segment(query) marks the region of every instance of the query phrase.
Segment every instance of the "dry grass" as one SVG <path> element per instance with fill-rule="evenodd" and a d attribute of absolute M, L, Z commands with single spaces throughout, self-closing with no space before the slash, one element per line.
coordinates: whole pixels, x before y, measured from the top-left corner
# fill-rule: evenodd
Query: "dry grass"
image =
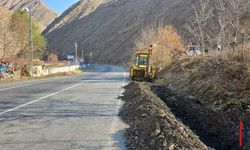
<path fill-rule="evenodd" d="M 161 73 L 161 77 L 163 77 L 166 83 L 170 84 L 175 88 L 182 90 L 187 91 L 191 93 L 195 96 L 199 98 L 208 102 L 223 103 L 231 103 L 233 100 L 241 103 L 249 101 L 248 99 L 250 95 L 250 59 L 250 54 L 248 56 L 250 49 L 248 44 L 245 50 L 245 60 L 243 60 L 241 51 L 234 52 L 234 53 L 230 50 L 226 50 L 222 52 L 212 52 L 206 55 L 190 58 L 184 58 L 176 62 L 169 66 Z"/>
<path fill-rule="evenodd" d="M 229 97 L 240 98 L 243 91 L 249 87 L 249 83 L 244 81 L 249 80 L 249 76 L 247 72 L 246 64 L 238 61 L 236 56 L 232 55 L 227 52 L 223 52 L 228 54 L 223 54 L 223 55 L 216 53 L 212 53 L 202 59 L 198 62 L 197 66 L 192 69 L 184 76 L 185 84 L 190 87 L 195 94 L 199 96 L 199 98 L 206 100 L 216 101 L 221 100 L 225 100 Z"/>
<path fill-rule="evenodd" d="M 83 17 L 88 15 L 94 11 L 100 4 L 104 3 L 104 1 L 102 0 L 92 0 L 94 1 L 90 1 L 89 5 L 83 14 Z"/>
<path fill-rule="evenodd" d="M 45 65 L 45 62 L 40 60 L 41 59 L 33 59 L 33 65 L 36 66 L 41 66 Z"/>
<path fill-rule="evenodd" d="M 222 51 L 222 52 L 215 51 L 207 54 L 194 57 L 184 57 L 173 63 L 167 67 L 161 72 L 159 81 L 157 81 L 160 88 L 156 89 L 161 98 L 165 100 L 169 106 L 181 116 L 190 123 L 196 127 L 196 131 L 200 130 L 203 135 L 209 136 L 208 140 L 214 139 L 219 142 L 220 149 L 238 149 L 234 147 L 238 137 L 238 122 L 240 117 L 246 119 L 250 117 L 250 99 L 249 101 L 250 93 L 250 54 L 249 56 L 250 48 L 248 44 L 243 52 L 240 46 L 233 53 L 232 49 Z M 173 97 L 173 93 L 168 92 L 169 87 L 175 91 L 177 96 Z M 241 57 L 243 53 L 245 57 Z"/>

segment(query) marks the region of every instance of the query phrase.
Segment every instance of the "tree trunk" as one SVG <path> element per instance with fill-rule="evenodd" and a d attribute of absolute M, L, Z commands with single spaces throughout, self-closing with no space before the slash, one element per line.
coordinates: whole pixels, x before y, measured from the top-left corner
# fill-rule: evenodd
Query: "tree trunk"
<path fill-rule="evenodd" d="M 6 54 L 7 42 L 6 44 L 7 40 L 6 37 L 7 39 L 6 35 L 7 36 L 4 32 L 3 37 L 3 54 L 0 60 L 0 62 L 2 62 Z"/>

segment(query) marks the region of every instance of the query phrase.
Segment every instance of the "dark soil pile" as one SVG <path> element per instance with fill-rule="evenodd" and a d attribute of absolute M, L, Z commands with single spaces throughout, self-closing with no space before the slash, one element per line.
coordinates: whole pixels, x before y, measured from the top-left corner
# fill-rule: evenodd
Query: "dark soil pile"
<path fill-rule="evenodd" d="M 156 149 L 166 149 L 171 150 L 190 149 L 205 150 L 210 148 L 203 144 L 197 136 L 187 127 L 183 123 L 176 119 L 170 110 L 163 101 L 153 94 L 150 88 L 147 84 L 143 83 L 131 83 L 126 87 L 126 91 L 122 98 L 125 102 L 124 106 L 120 111 L 120 115 L 123 121 L 131 126 L 125 132 L 126 141 L 126 145 L 128 149 L 143 149 L 147 150 Z"/>

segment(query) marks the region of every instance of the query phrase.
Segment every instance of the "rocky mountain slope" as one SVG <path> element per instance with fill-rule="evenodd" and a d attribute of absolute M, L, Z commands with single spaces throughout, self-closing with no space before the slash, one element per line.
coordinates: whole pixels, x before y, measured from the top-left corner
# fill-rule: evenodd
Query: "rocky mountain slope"
<path fill-rule="evenodd" d="M 26 7 L 28 8 L 32 8 L 34 12 L 33 15 L 36 20 L 44 26 L 44 28 L 49 24 L 57 17 L 58 17 L 58 14 L 46 6 L 42 1 L 43 0 L 1 0 L 0 2 L 0 6 L 7 8 L 12 11 L 21 10 Z"/>
<path fill-rule="evenodd" d="M 78 1 L 78 2 L 74 4 L 57 18 L 48 26 L 44 32 L 47 33 L 53 30 L 57 29 L 66 24 L 70 23 L 75 20 L 80 19 L 88 15 L 95 10 L 98 6 L 104 2 L 104 0 L 94 0 L 92 1 L 88 0 L 84 0 L 82 1 Z"/>
<path fill-rule="evenodd" d="M 78 42 L 78 47 L 88 53 L 93 52 L 94 61 L 101 63 L 110 63 L 115 64 L 120 63 L 125 63 L 131 60 L 132 49 L 134 46 L 134 41 L 139 35 L 143 27 L 161 22 L 164 24 L 171 24 L 176 28 L 180 35 L 186 35 L 188 31 L 184 29 L 184 25 L 187 21 L 193 11 L 192 6 L 198 1 L 193 0 L 117 0 L 103 1 L 105 0 L 81 0 L 66 11 L 58 18 L 48 26 L 44 33 L 48 40 L 49 47 L 60 56 L 74 53 L 74 43 Z"/>
<path fill-rule="evenodd" d="M 130 59 L 134 40 L 140 32 L 142 27 L 157 21 L 164 20 L 164 23 L 170 23 L 176 25 L 184 24 L 186 15 L 190 10 L 189 6 L 192 4 L 193 0 L 139 0 L 120 0 L 110 1 L 103 3 L 97 0 L 90 1 L 86 0 L 81 1 L 70 8 L 51 24 L 44 32 L 48 40 L 49 47 L 54 50 L 57 54 L 62 55 L 74 52 L 74 42 L 77 42 L 81 48 L 88 52 L 92 51 L 94 55 L 93 56 L 95 61 L 105 63 L 117 63 L 128 62 Z M 94 3 L 98 5 L 94 5 L 95 11 L 93 11 L 87 15 L 82 15 L 84 10 L 90 10 L 88 9 Z M 82 11 L 78 11 L 80 7 Z M 69 17 L 73 15 L 73 18 Z"/>
<path fill-rule="evenodd" d="M 1 19 L 4 19 L 8 17 L 13 13 L 6 8 L 0 6 L 0 15 L 2 16 Z M 1 21 L 2 23 L 2 20 Z"/>

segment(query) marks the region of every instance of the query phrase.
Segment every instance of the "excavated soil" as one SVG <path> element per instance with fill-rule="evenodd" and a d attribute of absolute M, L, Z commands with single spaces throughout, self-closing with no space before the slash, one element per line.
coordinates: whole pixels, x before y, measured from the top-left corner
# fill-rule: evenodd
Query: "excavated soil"
<path fill-rule="evenodd" d="M 159 149 L 177 150 L 184 149 L 201 150 L 212 149 L 204 144 L 194 132 L 186 126 L 179 120 L 175 116 L 162 100 L 152 92 L 150 86 L 145 83 L 131 83 L 126 87 L 126 91 L 121 99 L 125 101 L 124 107 L 120 111 L 120 116 L 123 121 L 130 126 L 125 132 L 126 143 L 127 149 L 142 149 L 149 150 L 156 149 L 161 150 Z"/>
<path fill-rule="evenodd" d="M 239 106 L 231 104 L 224 107 L 219 108 L 215 108 L 210 105 L 191 96 L 179 93 L 165 86 L 161 86 L 152 86 L 152 88 L 158 95 L 167 105 L 177 117 L 181 119 L 183 123 L 187 125 L 196 133 L 200 136 L 202 141 L 208 145 L 216 149 L 228 150 L 233 149 L 239 149 L 239 133 L 238 122 L 240 114 L 240 110 Z"/>
<path fill-rule="evenodd" d="M 242 119 L 245 125 L 244 130 L 244 137 L 243 144 L 246 149 L 250 149 L 249 145 L 250 141 L 250 124 L 249 120 L 250 116 L 250 87 L 249 60 L 243 61 L 240 59 L 237 53 L 233 54 L 229 51 L 222 52 L 215 52 L 205 55 L 194 57 L 184 57 L 165 68 L 159 75 L 152 89 L 167 105 L 172 111 L 172 112 L 201 137 L 201 140 L 208 145 L 216 149 L 228 150 L 243 149 L 239 147 L 239 120 Z"/>

